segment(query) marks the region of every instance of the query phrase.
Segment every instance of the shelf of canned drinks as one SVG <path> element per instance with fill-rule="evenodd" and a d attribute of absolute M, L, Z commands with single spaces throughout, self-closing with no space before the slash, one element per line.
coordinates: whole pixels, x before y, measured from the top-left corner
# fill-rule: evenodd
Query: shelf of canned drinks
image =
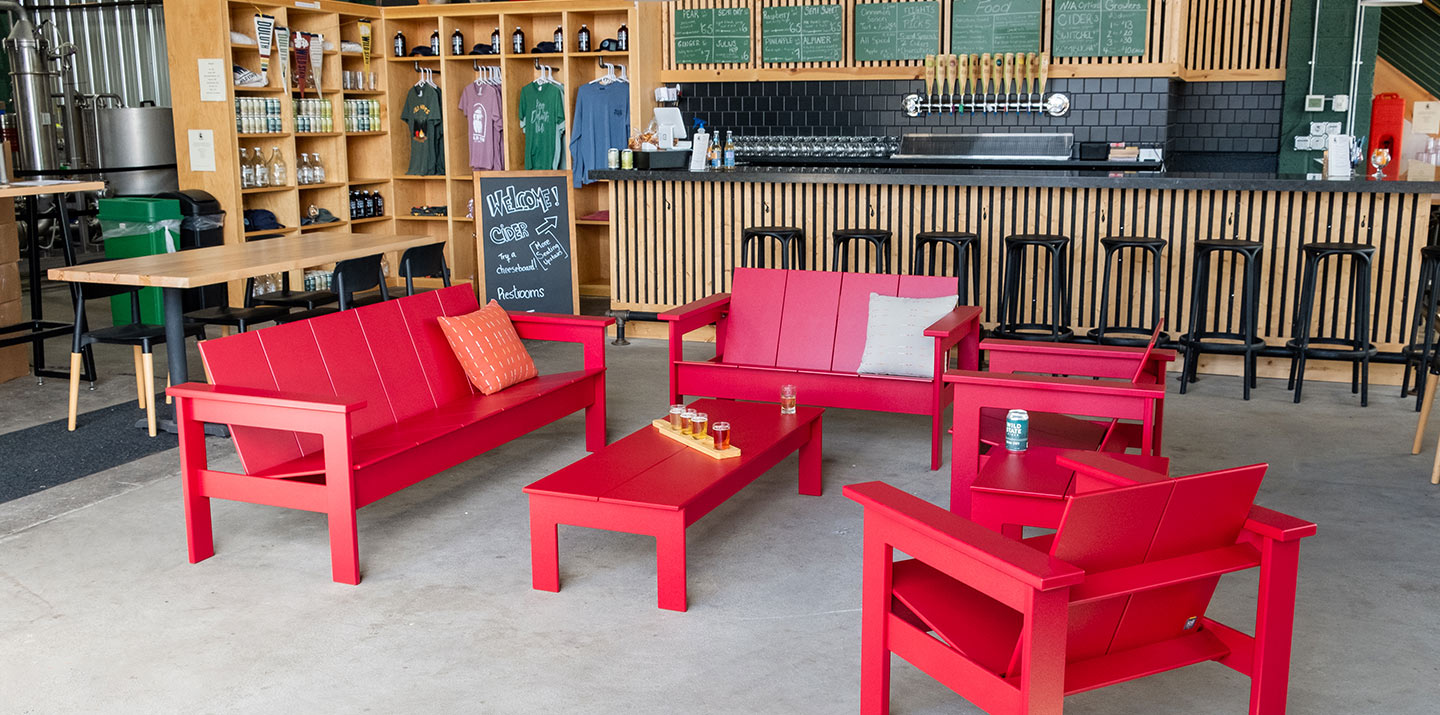
<path fill-rule="evenodd" d="M 368 99 L 346 99 L 343 106 L 344 112 L 344 130 L 348 133 L 374 132 L 381 130 L 380 117 L 380 100 Z"/>
<path fill-rule="evenodd" d="M 332 114 L 332 106 L 329 100 L 315 99 L 295 99 L 293 103 L 296 132 L 300 134 L 326 134 L 336 132 Z"/>
<path fill-rule="evenodd" d="M 273 98 L 239 97 L 235 99 L 236 125 L 237 132 L 242 135 L 279 134 L 285 133 L 281 101 Z"/>

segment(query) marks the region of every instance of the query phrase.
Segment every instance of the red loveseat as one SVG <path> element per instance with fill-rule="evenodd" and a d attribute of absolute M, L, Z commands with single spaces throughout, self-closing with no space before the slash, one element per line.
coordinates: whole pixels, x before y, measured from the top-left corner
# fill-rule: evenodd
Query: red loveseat
<path fill-rule="evenodd" d="M 751 268 L 735 268 L 730 294 L 717 294 L 660 314 L 660 319 L 669 322 L 670 396 L 672 404 L 680 404 L 682 395 L 777 402 L 780 385 L 795 384 L 800 404 L 931 416 L 931 469 L 940 469 L 942 413 L 952 400 L 953 388 L 943 382 L 947 353 L 958 345 L 960 369 L 978 370 L 979 306 L 959 306 L 924 331 L 934 339 L 934 377 L 930 379 L 857 373 L 866 342 L 870 294 L 918 298 L 955 295 L 955 278 Z M 701 362 L 686 361 L 683 352 L 683 336 L 709 323 L 716 325 L 715 358 Z"/>
<path fill-rule="evenodd" d="M 435 318 L 469 313 L 479 309 L 471 286 L 463 285 L 201 343 L 200 350 L 212 384 L 187 383 L 168 388 L 176 403 L 189 556 L 192 564 L 214 555 L 209 499 L 218 498 L 327 513 L 334 581 L 351 584 L 359 583 L 356 510 L 582 408 L 586 410 L 586 450 L 594 451 L 605 445 L 605 331 L 609 318 L 511 312 L 511 318 L 521 338 L 582 343 L 584 369 L 536 377 L 486 397 L 472 388 Z M 244 471 L 238 474 L 209 469 L 203 427 L 205 422 L 229 425 Z"/>

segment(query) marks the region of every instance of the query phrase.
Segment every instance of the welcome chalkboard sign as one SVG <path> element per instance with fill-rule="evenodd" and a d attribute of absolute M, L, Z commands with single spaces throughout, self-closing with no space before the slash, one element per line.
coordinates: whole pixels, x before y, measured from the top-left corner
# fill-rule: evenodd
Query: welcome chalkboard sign
<path fill-rule="evenodd" d="M 1144 54 L 1148 21 L 1148 0 L 1055 0 L 1052 27 L 1052 57 L 1140 56 Z"/>
<path fill-rule="evenodd" d="M 954 0 L 952 7 L 951 53 L 961 54 L 1006 53 L 1038 52 L 1040 48 L 1040 32 L 1043 0 Z"/>
<path fill-rule="evenodd" d="M 676 9 L 674 20 L 674 52 L 677 64 L 728 63 L 746 63 L 750 62 L 751 44 L 750 10 L 746 8 L 709 8 L 705 9 Z"/>
<path fill-rule="evenodd" d="M 761 53 L 763 62 L 770 63 L 797 62 L 839 62 L 842 58 L 843 12 L 840 4 L 827 5 L 769 6 L 762 9 L 761 22 Z"/>
<path fill-rule="evenodd" d="M 570 200 L 570 173 L 565 171 L 545 172 L 478 172 L 479 190 L 476 199 L 481 266 L 480 274 L 486 303 L 492 298 L 507 310 L 570 313 L 578 311 Z"/>
<path fill-rule="evenodd" d="M 894 2 L 859 4 L 855 5 L 855 30 L 854 51 L 856 61 L 877 61 L 919 59 L 939 51 L 940 12 L 938 1 Z"/>

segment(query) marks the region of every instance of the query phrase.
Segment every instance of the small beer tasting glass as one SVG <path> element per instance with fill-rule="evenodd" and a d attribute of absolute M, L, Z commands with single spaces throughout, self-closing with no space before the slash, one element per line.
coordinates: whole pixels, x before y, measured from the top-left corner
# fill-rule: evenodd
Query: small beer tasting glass
<path fill-rule="evenodd" d="M 714 449 L 722 451 L 729 448 L 730 444 L 730 436 L 731 424 L 725 421 L 717 421 L 710 427 L 713 439 Z"/>
<path fill-rule="evenodd" d="M 794 385 L 782 385 L 780 389 L 780 398 L 781 414 L 796 414 L 796 389 Z"/>
<path fill-rule="evenodd" d="M 708 413 L 697 412 L 692 419 L 692 438 L 703 441 L 707 435 L 708 419 Z"/>
<path fill-rule="evenodd" d="M 682 413 L 681 420 L 681 433 L 685 435 L 690 435 L 693 431 L 693 420 L 697 413 L 693 410 L 687 409 Z"/>
<path fill-rule="evenodd" d="M 686 409 L 684 405 L 672 405 L 669 410 L 668 417 L 670 428 L 676 431 L 681 431 L 682 427 L 682 418 Z"/>

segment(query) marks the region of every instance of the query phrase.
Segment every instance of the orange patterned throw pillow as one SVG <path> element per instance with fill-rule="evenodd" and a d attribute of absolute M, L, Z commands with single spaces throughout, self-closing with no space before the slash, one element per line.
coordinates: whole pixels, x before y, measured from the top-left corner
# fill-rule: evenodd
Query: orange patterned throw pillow
<path fill-rule="evenodd" d="M 507 387 L 537 376 L 536 366 L 523 345 L 507 314 L 496 301 L 491 300 L 486 306 L 470 314 L 454 317 L 438 317 L 439 324 L 471 383 L 484 394 L 491 395 Z"/>

